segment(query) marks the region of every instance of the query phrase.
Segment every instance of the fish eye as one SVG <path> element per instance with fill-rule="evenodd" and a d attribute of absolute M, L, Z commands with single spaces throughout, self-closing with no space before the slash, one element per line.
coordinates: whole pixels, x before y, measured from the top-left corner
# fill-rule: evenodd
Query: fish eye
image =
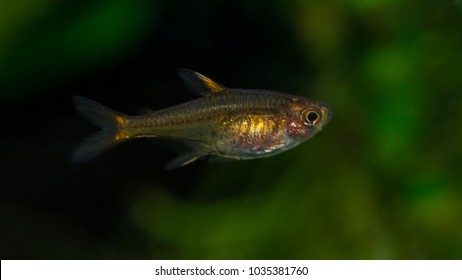
<path fill-rule="evenodd" d="M 319 116 L 316 112 L 312 111 L 308 113 L 307 118 L 308 120 L 312 122 L 316 121 L 319 117 Z"/>
<path fill-rule="evenodd" d="M 306 125 L 311 126 L 315 125 L 316 123 L 320 118 L 320 114 L 317 112 L 313 110 L 305 110 L 302 114 L 302 119 Z"/>

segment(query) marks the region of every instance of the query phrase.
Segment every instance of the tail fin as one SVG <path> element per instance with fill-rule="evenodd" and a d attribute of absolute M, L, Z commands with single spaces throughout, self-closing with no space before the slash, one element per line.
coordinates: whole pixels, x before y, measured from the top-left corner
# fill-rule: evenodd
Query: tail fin
<path fill-rule="evenodd" d="M 128 139 L 128 137 L 120 137 L 120 128 L 126 120 L 126 116 L 123 114 L 110 109 L 87 98 L 79 96 L 74 96 L 73 99 L 76 111 L 80 113 L 82 117 L 86 119 L 90 122 L 101 128 L 101 130 L 95 133 L 83 141 L 72 153 L 70 160 L 75 163 L 80 163 L 93 158 L 108 149 Z"/>

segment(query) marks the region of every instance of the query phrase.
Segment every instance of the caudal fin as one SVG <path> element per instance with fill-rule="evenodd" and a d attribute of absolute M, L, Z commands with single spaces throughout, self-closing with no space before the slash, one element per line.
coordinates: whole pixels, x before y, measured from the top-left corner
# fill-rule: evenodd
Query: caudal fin
<path fill-rule="evenodd" d="M 76 110 L 79 114 L 90 122 L 101 128 L 101 130 L 95 133 L 83 141 L 72 153 L 70 160 L 75 163 L 80 163 L 93 158 L 108 149 L 128 139 L 128 137 L 121 137 L 121 129 L 126 120 L 126 116 L 89 99 L 81 96 L 74 96 L 73 100 Z"/>

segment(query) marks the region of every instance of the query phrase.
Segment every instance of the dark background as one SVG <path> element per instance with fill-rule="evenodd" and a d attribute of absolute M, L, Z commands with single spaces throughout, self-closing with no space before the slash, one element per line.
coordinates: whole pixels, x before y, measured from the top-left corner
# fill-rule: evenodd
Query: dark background
<path fill-rule="evenodd" d="M 192 259 L 462 259 L 462 9 L 460 1 L 396 1 L 392 0 L 312 1 L 269 0 L 265 1 L 160 1 L 136 0 L 79 1 L 26 0 L 0 2 L 0 179 L 0 255 L 2 259 Z M 175 171 L 164 171 L 164 164 L 176 155 L 148 140 L 136 140 L 119 146 L 84 164 L 74 165 L 67 160 L 76 145 L 96 129 L 75 114 L 71 101 L 73 95 L 84 95 L 119 111 L 135 114 L 142 107 L 160 109 L 196 98 L 185 89 L 175 70 L 181 67 L 191 68 L 232 87 L 273 89 L 322 100 L 333 108 L 335 118 L 317 136 L 298 147 L 279 155 L 264 159 L 218 164 L 197 163 Z"/>

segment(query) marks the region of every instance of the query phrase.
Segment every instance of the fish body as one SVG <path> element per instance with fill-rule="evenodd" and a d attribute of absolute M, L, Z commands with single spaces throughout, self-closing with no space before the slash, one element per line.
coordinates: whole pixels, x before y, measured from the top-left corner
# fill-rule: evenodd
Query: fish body
<path fill-rule="evenodd" d="M 114 111 L 84 97 L 74 97 L 75 108 L 85 118 L 103 129 L 85 141 L 73 152 L 72 161 L 81 162 L 90 159 L 116 144 L 135 138 L 150 137 L 170 140 L 181 143 L 186 147 L 177 158 L 167 163 L 167 170 L 183 166 L 203 157 L 211 157 L 221 159 L 250 159 L 274 155 L 293 147 L 310 138 L 323 128 L 332 117 L 332 110 L 324 103 L 316 100 L 274 91 L 229 88 L 219 84 L 199 73 L 185 69 L 179 69 L 179 73 L 188 88 L 203 97 L 159 111 L 153 111 L 142 115 L 132 116 Z"/>

